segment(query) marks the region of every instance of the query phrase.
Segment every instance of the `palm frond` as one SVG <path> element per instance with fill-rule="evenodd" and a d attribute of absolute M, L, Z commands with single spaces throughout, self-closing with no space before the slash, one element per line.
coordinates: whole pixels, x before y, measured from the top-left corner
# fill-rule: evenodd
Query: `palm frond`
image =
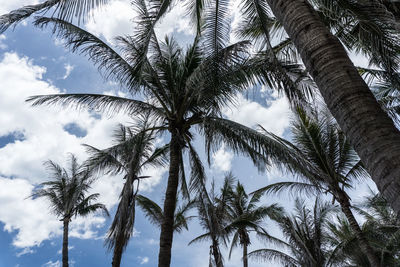
<path fill-rule="evenodd" d="M 141 113 L 149 113 L 157 118 L 161 118 L 163 114 L 162 110 L 151 104 L 137 100 L 107 95 L 91 94 L 55 94 L 53 95 L 42 95 L 29 97 L 26 101 L 32 103 L 32 106 L 47 105 L 59 105 L 65 107 L 72 107 L 80 110 L 89 108 L 95 111 L 104 113 L 108 115 L 113 115 L 117 113 L 123 113 L 132 116 Z"/>
<path fill-rule="evenodd" d="M 139 91 L 142 85 L 141 82 L 133 68 L 128 62 L 113 49 L 103 41 L 97 37 L 81 28 L 71 23 L 61 19 L 44 17 L 38 17 L 34 23 L 36 27 L 44 28 L 53 24 L 53 32 L 56 36 L 65 41 L 65 46 L 73 52 L 79 51 L 79 53 L 89 57 L 89 58 L 98 68 L 103 75 L 105 79 L 109 80 L 109 79 L 119 83 L 133 93 Z"/>

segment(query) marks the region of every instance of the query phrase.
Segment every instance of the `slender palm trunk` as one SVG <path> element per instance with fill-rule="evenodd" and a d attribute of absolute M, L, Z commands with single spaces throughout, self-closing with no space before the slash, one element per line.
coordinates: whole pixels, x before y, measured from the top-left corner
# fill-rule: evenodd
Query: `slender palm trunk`
<path fill-rule="evenodd" d="M 212 246 L 213 254 L 216 266 L 217 267 L 223 267 L 222 257 L 221 257 L 219 249 L 218 240 L 217 242 L 216 238 L 213 238 Z"/>
<path fill-rule="evenodd" d="M 179 180 L 179 161 L 182 151 L 181 144 L 180 146 L 179 138 L 176 133 L 172 131 L 171 133 L 170 152 L 170 161 L 168 182 L 165 196 L 164 205 L 164 217 L 161 226 L 160 242 L 159 261 L 159 267 L 169 267 L 171 259 L 171 252 L 173 237 L 174 215 L 176 204 L 176 199 Z"/>
<path fill-rule="evenodd" d="M 248 252 L 247 249 L 248 251 L 248 246 L 247 244 L 243 244 L 243 265 L 244 267 L 248 267 L 248 260 L 247 256 Z"/>
<path fill-rule="evenodd" d="M 63 221 L 63 238 L 62 257 L 62 263 L 63 267 L 67 267 L 69 266 L 68 261 L 68 239 L 69 223 L 69 219 L 67 218 L 66 217 Z"/>
<path fill-rule="evenodd" d="M 114 247 L 112 263 L 112 267 L 119 267 L 121 262 L 123 250 L 122 246 L 115 245 L 117 246 Z M 119 241 L 119 240 L 116 242 L 120 242 L 123 240 Z M 121 239 L 120 237 L 119 239 Z"/>
<path fill-rule="evenodd" d="M 301 54 L 302 59 L 317 85 L 331 112 L 368 169 L 379 190 L 397 212 L 400 212 L 400 133 L 386 113 L 382 110 L 366 84 L 357 71 L 339 40 L 329 31 L 307 0 L 266 0 L 274 14 L 281 23 Z"/>
<path fill-rule="evenodd" d="M 346 217 L 349 222 L 350 226 L 352 230 L 355 234 L 359 245 L 364 254 L 366 255 L 369 261 L 371 266 L 380 266 L 380 262 L 373 250 L 368 241 L 365 237 L 358 223 L 355 218 L 353 213 L 350 208 L 350 202 L 347 196 L 344 192 L 339 192 L 339 198 L 338 200 L 342 210 Z"/>

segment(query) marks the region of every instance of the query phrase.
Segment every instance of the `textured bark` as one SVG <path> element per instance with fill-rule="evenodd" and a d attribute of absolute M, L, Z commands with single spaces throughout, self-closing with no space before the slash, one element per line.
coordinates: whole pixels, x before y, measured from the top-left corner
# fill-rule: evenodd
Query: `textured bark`
<path fill-rule="evenodd" d="M 244 244 L 243 247 L 243 265 L 244 267 L 248 267 L 248 260 L 247 255 L 248 253 L 247 248 L 247 244 Z"/>
<path fill-rule="evenodd" d="M 352 230 L 355 234 L 359 245 L 363 253 L 367 256 L 371 266 L 380 266 L 380 262 L 374 251 L 370 245 L 368 241 L 364 235 L 350 208 L 350 202 L 347 196 L 344 192 L 339 192 L 338 195 L 338 200 L 342 210 L 346 217 Z"/>
<path fill-rule="evenodd" d="M 121 262 L 123 250 L 122 246 L 116 246 L 114 247 L 112 263 L 112 267 L 119 267 Z"/>
<path fill-rule="evenodd" d="M 63 222 L 63 239 L 62 256 L 62 263 L 63 267 L 67 267 L 69 266 L 68 259 L 68 237 L 69 223 L 69 219 L 64 219 Z"/>
<path fill-rule="evenodd" d="M 171 132 L 170 153 L 170 161 L 168 182 L 165 196 L 164 205 L 164 216 L 163 221 L 161 227 L 160 242 L 159 261 L 159 267 L 169 267 L 171 259 L 171 252 L 173 237 L 174 219 L 174 215 L 176 204 L 176 199 L 179 180 L 179 159 L 182 153 L 182 149 L 177 134 L 173 131 Z"/>
<path fill-rule="evenodd" d="M 215 238 L 213 238 L 213 242 L 212 247 L 213 254 L 216 266 L 217 267 L 223 267 L 222 257 L 221 257 L 219 249 L 219 245 L 217 239 Z"/>
<path fill-rule="evenodd" d="M 349 58 L 344 48 L 337 38 L 333 35 L 320 19 L 318 15 L 307 0 L 267 0 L 274 14 L 281 23 L 297 48 L 307 69 L 317 85 L 328 107 L 354 148 L 369 171 L 379 190 L 397 212 L 400 211 L 400 133 L 395 127 L 393 122 L 380 107 L 375 98 Z"/>

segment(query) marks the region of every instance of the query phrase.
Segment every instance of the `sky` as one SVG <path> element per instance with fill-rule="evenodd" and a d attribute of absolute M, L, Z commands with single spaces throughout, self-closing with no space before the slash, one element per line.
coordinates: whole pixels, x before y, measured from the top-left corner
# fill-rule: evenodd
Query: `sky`
<path fill-rule="evenodd" d="M 83 110 L 79 111 L 54 107 L 32 107 L 24 100 L 33 95 L 64 93 L 100 93 L 123 96 L 127 95 L 115 83 L 104 80 L 93 65 L 84 56 L 64 50 L 61 40 L 53 37 L 50 30 L 41 30 L 31 25 L 30 19 L 0 36 L 0 267 L 61 267 L 62 222 L 49 212 L 47 200 L 29 198 L 35 186 L 49 178 L 43 165 L 45 161 L 50 159 L 65 166 L 68 153 L 74 153 L 81 162 L 87 157 L 81 144 L 88 144 L 102 149 L 110 145 L 113 130 L 118 123 L 129 124 L 133 119 L 121 114 L 110 117 Z M 223 110 L 226 117 L 251 127 L 258 124 L 280 136 L 289 138 L 290 112 L 286 99 L 264 87 L 257 93 L 238 96 L 236 104 Z M 70 231 L 70 266 L 110 266 L 112 256 L 103 245 L 104 237 L 111 222 L 111 218 L 104 218 L 100 213 L 86 217 L 73 219 Z M 225 174 L 230 171 L 243 183 L 248 193 L 270 183 L 291 177 L 272 169 L 265 173 L 259 173 L 249 160 L 238 156 L 222 146 L 213 156 L 211 164 L 207 170 L 208 177 L 220 185 Z M 112 44 L 115 36 L 132 32 L 131 20 L 135 17 L 128 0 L 114 0 L 104 7 L 93 12 L 92 19 L 81 26 Z M 135 225 L 135 234 L 124 253 L 121 266 L 157 266 L 159 229 L 149 223 L 139 210 Z M 201 243 L 187 246 L 192 239 L 204 232 L 194 219 L 189 225 L 190 231 L 175 235 L 172 254 L 172 267 L 208 267 L 209 244 Z M 192 30 L 181 6 L 176 6 L 161 22 L 157 30 L 158 35 L 173 34 L 183 44 L 191 40 Z M 101 176 L 91 190 L 101 194 L 100 200 L 114 214 L 123 181 L 121 177 Z M 167 177 L 167 168 L 148 169 L 146 175 L 153 176 L 141 184 L 140 192 L 158 203 L 162 203 Z M 41 2 L 33 0 L 0 0 L 0 15 L 22 6 Z M 283 196 L 264 198 L 264 204 L 278 203 L 285 207 L 290 207 L 293 199 Z M 225 266 L 240 266 L 241 250 L 235 250 L 230 260 L 225 256 Z M 196 137 L 195 145 L 204 159 L 203 139 Z M 265 226 L 271 234 L 279 235 L 276 225 L 267 221 Z M 366 193 L 365 185 L 353 193 L 355 201 Z M 232 5 L 233 26 L 237 22 L 238 14 L 237 4 Z M 249 251 L 266 246 L 255 238 Z M 363 58 L 351 55 L 358 64 L 366 64 Z M 263 263 L 251 262 L 251 266 L 276 266 Z"/>

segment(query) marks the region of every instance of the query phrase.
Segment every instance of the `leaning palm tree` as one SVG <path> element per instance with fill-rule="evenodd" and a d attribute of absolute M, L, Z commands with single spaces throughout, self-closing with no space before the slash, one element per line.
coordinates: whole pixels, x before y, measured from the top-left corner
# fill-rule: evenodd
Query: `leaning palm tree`
<path fill-rule="evenodd" d="M 376 256 L 368 241 L 364 236 L 356 219 L 351 208 L 350 198 L 344 189 L 351 188 L 352 183 L 358 179 L 366 178 L 368 175 L 357 155 L 348 142 L 343 132 L 341 131 L 328 113 L 319 113 L 315 111 L 309 115 L 300 108 L 297 111 L 296 118 L 292 125 L 293 143 L 273 135 L 265 131 L 265 134 L 285 145 L 287 150 L 291 151 L 297 160 L 287 162 L 287 167 L 300 181 L 281 182 L 269 185 L 257 191 L 258 193 L 263 192 L 279 192 L 282 190 L 289 189 L 297 193 L 304 192 L 310 194 L 315 194 L 328 193 L 332 196 L 334 201 L 338 201 L 342 210 L 349 222 L 357 238 L 361 248 L 366 255 L 373 266 L 379 266 L 379 261 Z"/>
<path fill-rule="evenodd" d="M 307 1 L 295 0 L 291 1 L 279 0 L 245 0 L 247 8 L 242 9 L 252 15 L 247 17 L 247 25 L 257 26 L 257 29 L 266 28 L 270 25 L 282 25 L 290 39 L 284 41 L 292 43 L 296 55 L 300 55 L 308 71 L 314 80 L 329 109 L 366 166 L 378 188 L 397 212 L 400 210 L 400 200 L 397 196 L 400 189 L 400 184 L 397 178 L 400 172 L 400 133 L 386 113 L 382 111 L 381 106 L 377 101 L 351 61 L 343 46 L 366 53 L 373 63 L 382 67 L 391 75 L 396 71 L 399 63 L 399 23 L 396 19 L 398 4 L 393 5 L 393 1 L 382 1 L 378 0 L 364 1 L 351 1 L 341 0 L 333 1 L 317 0 Z M 275 16 L 278 23 L 271 23 L 268 14 L 271 10 Z M 254 29 L 248 33 L 258 33 Z"/>
<path fill-rule="evenodd" d="M 223 142 L 235 152 L 247 155 L 260 167 L 264 167 L 267 158 L 260 151 L 259 136 L 256 131 L 221 117 L 222 108 L 233 101 L 235 96 L 250 85 L 265 83 L 274 84 L 275 77 L 269 75 L 274 66 L 269 63 L 268 58 L 257 55 L 252 56 L 247 53 L 248 43 L 244 41 L 227 46 L 229 29 L 228 18 L 228 3 L 224 1 L 209 2 L 212 7 L 205 13 L 201 29 L 185 52 L 173 38 L 166 38 L 164 42 L 160 42 L 154 31 L 157 22 L 166 12 L 164 3 L 169 1 L 133 1 L 139 13 L 134 35 L 116 38 L 122 55 L 98 38 L 75 25 L 60 19 L 42 17 L 37 19 L 35 25 L 42 27 L 52 25 L 54 30 L 72 51 L 80 51 L 88 56 L 100 69 L 107 79 L 115 79 L 131 94 L 132 98 L 125 98 L 104 95 L 88 94 L 65 94 L 31 97 L 28 101 L 35 105 L 52 105 L 56 104 L 81 108 L 90 108 L 113 114 L 123 112 L 129 115 L 140 113 L 148 113 L 155 122 L 154 128 L 158 134 L 169 133 L 169 173 L 163 210 L 164 214 L 160 237 L 159 266 L 170 266 L 174 216 L 179 183 L 183 194 L 187 198 L 189 194 L 188 188 L 195 190 L 205 179 L 203 166 L 192 144 L 195 129 L 205 137 L 206 149 L 209 156 Z M 191 187 L 187 186 L 183 164 L 183 152 L 188 152 L 191 169 Z M 139 100 L 132 97 L 141 92 L 145 100 Z M 289 69 L 297 75 L 298 71 L 291 65 Z"/>
<path fill-rule="evenodd" d="M 400 173 L 400 133 L 388 115 L 384 112 L 353 64 L 350 59 L 341 42 L 332 34 L 319 15 L 308 1 L 296 0 L 289 1 L 283 0 L 268 0 L 266 1 L 277 19 L 283 26 L 297 49 L 308 71 L 316 83 L 329 109 L 348 138 L 349 142 L 354 148 L 369 171 L 379 190 L 397 212 L 400 210 L 400 200 L 397 196 L 400 191 L 400 183 L 398 178 Z M 382 6 L 381 1 L 371 0 L 370 5 Z"/>
<path fill-rule="evenodd" d="M 98 193 L 87 195 L 93 180 L 87 170 L 78 164 L 75 156 L 71 154 L 69 161 L 70 166 L 68 171 L 53 161 L 44 162 L 50 174 L 52 180 L 42 183 L 40 188 L 35 191 L 32 195 L 34 197 L 46 197 L 50 202 L 52 211 L 63 221 L 63 231 L 62 261 L 63 267 L 68 267 L 68 238 L 69 224 L 74 216 L 86 216 L 96 211 L 101 210 L 108 216 L 109 216 L 108 212 L 104 204 L 98 203 L 94 203 L 100 195 Z"/>
<path fill-rule="evenodd" d="M 265 218 L 276 218 L 282 215 L 283 209 L 276 204 L 258 206 L 262 194 L 254 194 L 250 196 L 246 193 L 242 183 L 237 182 L 236 186 L 230 189 L 229 192 L 228 205 L 226 206 L 227 214 L 227 225 L 225 228 L 227 232 L 233 235 L 229 254 L 229 258 L 234 248 L 240 244 L 243 252 L 243 266 L 248 267 L 248 261 L 247 256 L 248 247 L 251 243 L 250 236 L 250 232 L 252 231 L 262 236 L 269 236 L 262 224 Z M 232 174 L 228 174 L 229 177 L 232 177 Z"/>
<path fill-rule="evenodd" d="M 105 244 L 113 251 L 112 267 L 119 267 L 123 253 L 133 233 L 135 218 L 135 210 L 136 202 L 140 181 L 150 177 L 142 175 L 148 167 L 164 167 L 167 163 L 168 145 L 156 148 L 154 147 L 155 139 L 155 135 L 154 131 L 143 131 L 152 125 L 147 116 L 138 116 L 135 123 L 129 127 L 121 125 L 115 130 L 114 137 L 114 145 L 105 149 L 98 149 L 92 146 L 85 145 L 90 156 L 84 163 L 91 172 L 112 175 L 124 175 L 125 182 L 120 194 L 120 199 L 116 213 L 107 235 Z"/>
<path fill-rule="evenodd" d="M 325 229 L 330 217 L 330 213 L 334 211 L 335 207 L 327 203 L 322 203 L 317 197 L 313 209 L 306 208 L 304 200 L 296 199 L 295 204 L 295 213 L 291 216 L 285 215 L 275 219 L 284 236 L 284 240 L 274 239 L 274 244 L 282 248 L 282 250 L 266 248 L 253 251 L 249 253 L 248 258 L 266 262 L 273 261 L 278 262 L 287 267 L 298 267 L 302 266 L 313 267 L 317 267 L 332 266 L 333 262 L 329 260 L 331 258 L 332 252 L 328 249 L 326 237 Z M 272 240 L 269 236 L 266 241 Z"/>

